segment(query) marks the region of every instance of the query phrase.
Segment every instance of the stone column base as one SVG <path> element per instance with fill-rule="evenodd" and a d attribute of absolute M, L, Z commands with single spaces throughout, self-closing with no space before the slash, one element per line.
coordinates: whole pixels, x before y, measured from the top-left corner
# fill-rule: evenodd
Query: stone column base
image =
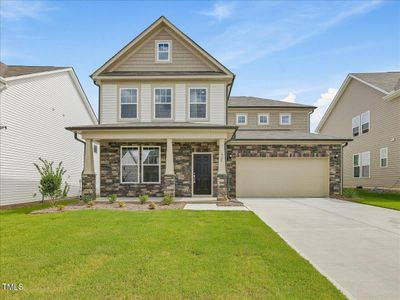
<path fill-rule="evenodd" d="M 96 174 L 82 174 L 82 196 L 88 195 L 89 196 L 94 200 L 96 199 Z"/>
<path fill-rule="evenodd" d="M 168 195 L 174 197 L 175 197 L 175 175 L 164 175 L 164 196 Z"/>
<path fill-rule="evenodd" d="M 229 201 L 229 199 L 227 193 L 227 175 L 225 174 L 218 174 L 217 177 L 217 200 L 220 201 Z"/>

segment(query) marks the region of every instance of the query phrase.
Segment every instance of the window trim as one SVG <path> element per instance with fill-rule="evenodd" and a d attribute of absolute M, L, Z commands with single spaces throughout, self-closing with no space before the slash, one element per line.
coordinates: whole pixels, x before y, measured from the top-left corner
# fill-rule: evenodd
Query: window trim
<path fill-rule="evenodd" d="M 171 63 L 172 61 L 172 41 L 170 40 L 156 40 L 155 43 L 155 62 L 158 63 Z M 160 60 L 159 57 L 159 44 L 168 44 L 168 60 Z"/>
<path fill-rule="evenodd" d="M 248 114 L 246 113 L 236 113 L 236 125 L 240 126 L 241 125 L 248 125 Z M 243 116 L 245 117 L 245 122 L 243 123 L 239 123 L 238 121 L 240 116 L 241 117 Z"/>
<path fill-rule="evenodd" d="M 379 153 L 380 168 L 387 168 L 388 166 L 388 147 L 382 147 L 384 148 L 380 148 Z M 386 165 L 384 166 L 382 166 L 382 159 L 386 159 Z M 382 157 L 382 150 L 385 150 L 386 156 L 387 157 Z"/>
<path fill-rule="evenodd" d="M 366 151 L 361 153 L 360 154 L 360 167 L 361 165 L 360 172 L 360 178 L 371 178 L 371 158 L 370 151 Z M 368 163 L 369 169 L 368 176 L 363 176 L 363 174 L 362 167 L 364 166 L 368 166 L 363 164 L 363 160 L 362 157 L 364 153 L 368 153 L 369 159 L 369 165 Z"/>
<path fill-rule="evenodd" d="M 161 146 L 147 145 L 142 145 L 140 148 L 140 163 L 141 175 L 140 177 L 141 181 L 139 181 L 143 184 L 160 184 L 161 182 Z M 158 148 L 159 150 L 158 168 L 159 170 L 159 181 L 157 182 L 144 182 L 143 177 L 144 172 L 143 171 L 143 167 L 146 166 L 156 166 L 153 164 L 146 164 L 146 165 L 142 162 L 144 162 L 142 154 L 143 154 L 143 148 Z"/>
<path fill-rule="evenodd" d="M 262 126 L 266 126 L 270 124 L 270 114 L 268 113 L 258 113 L 258 125 Z M 265 116 L 267 117 L 267 121 L 266 123 L 262 123 L 260 122 L 260 118 L 261 116 Z"/>
<path fill-rule="evenodd" d="M 292 114 L 290 113 L 279 113 L 279 125 L 285 126 L 289 126 L 292 125 Z M 285 116 L 289 116 L 289 123 L 282 123 L 282 117 Z"/>
<path fill-rule="evenodd" d="M 138 120 L 139 118 L 139 89 L 136 87 L 119 87 L 119 95 L 118 99 L 119 105 L 119 110 L 118 119 L 121 120 Z M 122 94 L 122 90 L 136 90 L 136 103 L 128 103 L 131 105 L 136 104 L 136 117 L 132 118 L 128 118 L 122 117 L 122 105 L 127 105 L 127 103 L 122 103 L 121 98 Z"/>
<path fill-rule="evenodd" d="M 351 177 L 356 178 L 361 178 L 361 165 L 360 163 L 361 155 L 360 153 L 356 153 L 354 154 L 353 155 L 352 166 L 353 170 L 352 174 L 353 176 Z M 359 168 L 359 176 L 355 176 L 354 168 L 357 167 Z M 356 166 L 354 163 L 354 157 L 357 156 L 358 156 L 358 163 Z"/>
<path fill-rule="evenodd" d="M 171 87 L 164 87 L 160 86 L 162 87 L 154 87 L 153 92 L 153 119 L 156 120 L 173 120 L 174 118 L 174 105 L 173 88 Z M 167 89 L 171 90 L 171 104 L 170 102 L 171 110 L 171 117 L 169 118 L 160 118 L 156 117 L 156 110 L 155 93 L 156 89 Z M 160 104 L 162 104 L 161 102 Z"/>
<path fill-rule="evenodd" d="M 189 87 L 188 90 L 188 96 L 187 94 L 188 102 L 187 100 L 188 105 L 187 112 L 188 112 L 188 116 L 187 116 L 189 120 L 200 121 L 207 121 L 209 113 L 208 112 L 209 105 L 208 88 L 203 86 L 200 86 L 196 87 Z M 204 89 L 206 92 L 206 101 L 205 103 L 206 107 L 205 111 L 206 113 L 205 118 L 192 118 L 190 114 L 190 108 L 191 102 L 190 95 L 190 91 L 194 89 Z"/>
<path fill-rule="evenodd" d="M 364 134 L 366 134 L 370 132 L 370 127 L 371 129 L 370 123 L 371 125 L 370 120 L 370 111 L 367 111 L 360 114 L 360 122 L 359 131 L 360 129 L 359 135 Z M 362 117 L 365 113 L 368 117 L 368 122 L 363 123 L 362 121 Z M 362 129 L 362 127 L 364 124 L 368 124 L 368 131 L 364 133 Z"/>
<path fill-rule="evenodd" d="M 140 184 L 140 166 L 141 162 L 140 153 L 141 153 L 140 146 L 134 145 L 123 145 L 121 146 L 120 147 L 120 160 L 119 164 L 120 168 L 120 184 Z M 138 167 L 137 182 L 124 182 L 122 179 L 122 149 L 125 148 L 135 148 L 137 149 L 139 154 L 138 163 L 137 165 Z"/>

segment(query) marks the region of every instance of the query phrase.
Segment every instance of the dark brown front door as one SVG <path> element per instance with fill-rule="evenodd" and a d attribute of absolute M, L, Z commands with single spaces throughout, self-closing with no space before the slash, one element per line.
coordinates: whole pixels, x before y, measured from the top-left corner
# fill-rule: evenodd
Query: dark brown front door
<path fill-rule="evenodd" d="M 193 154 L 193 195 L 211 195 L 211 186 L 212 182 L 211 177 L 211 154 Z"/>

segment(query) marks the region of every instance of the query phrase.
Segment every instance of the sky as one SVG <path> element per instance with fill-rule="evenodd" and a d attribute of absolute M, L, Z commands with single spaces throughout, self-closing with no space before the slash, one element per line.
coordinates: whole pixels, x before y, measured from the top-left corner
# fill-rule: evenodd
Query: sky
<path fill-rule="evenodd" d="M 72 66 L 77 74 L 94 110 L 98 112 L 98 89 L 88 76 L 159 17 L 163 15 L 236 74 L 232 95 L 254 96 L 318 106 L 311 118 L 311 129 L 314 129 L 348 73 L 355 72 L 400 71 L 400 1 L 195 1 L 34 1 L 22 1 L 0 0 L 0 60 L 6 64 Z"/>

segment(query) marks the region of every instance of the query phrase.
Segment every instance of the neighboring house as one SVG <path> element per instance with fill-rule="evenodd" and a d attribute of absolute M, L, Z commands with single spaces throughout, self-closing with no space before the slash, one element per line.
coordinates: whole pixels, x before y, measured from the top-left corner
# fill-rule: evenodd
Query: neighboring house
<path fill-rule="evenodd" d="M 381 73 L 352 73 L 348 75 L 317 128 L 318 133 L 345 136 L 354 138 L 344 150 L 344 185 L 348 187 L 360 186 L 369 188 L 400 189 L 400 72 L 383 72 Z"/>
<path fill-rule="evenodd" d="M 341 193 L 341 159 L 342 147 L 346 139 L 309 133 L 309 116 L 315 107 L 257 98 L 233 97 L 228 101 L 234 80 L 234 74 L 162 16 L 91 75 L 100 90 L 99 125 L 75 126 L 66 129 L 81 134 L 86 143 L 85 168 L 83 176 L 84 188 L 83 193 L 94 195 L 96 174 L 92 168 L 91 146 L 95 141 L 101 144 L 100 193 L 104 197 L 114 193 L 120 196 L 137 196 L 144 193 L 153 196 L 173 195 L 179 197 L 215 197 L 220 200 L 230 197 L 261 196 L 327 196 Z"/>
<path fill-rule="evenodd" d="M 9 205 L 43 200 L 38 190 L 40 177 L 33 163 L 38 161 L 39 157 L 53 161 L 57 164 L 61 161 L 67 171 L 63 178 L 71 185 L 70 195 L 80 195 L 81 185 L 81 175 L 83 164 L 84 145 L 73 138 L 75 134 L 65 131 L 65 126 L 71 126 L 79 124 L 97 124 L 97 119 L 72 68 L 64 67 L 29 66 L 14 66 L 1 63 L 0 68 L 0 191 L 0 205 Z M 98 154 L 95 154 L 94 161 L 98 161 Z"/>

